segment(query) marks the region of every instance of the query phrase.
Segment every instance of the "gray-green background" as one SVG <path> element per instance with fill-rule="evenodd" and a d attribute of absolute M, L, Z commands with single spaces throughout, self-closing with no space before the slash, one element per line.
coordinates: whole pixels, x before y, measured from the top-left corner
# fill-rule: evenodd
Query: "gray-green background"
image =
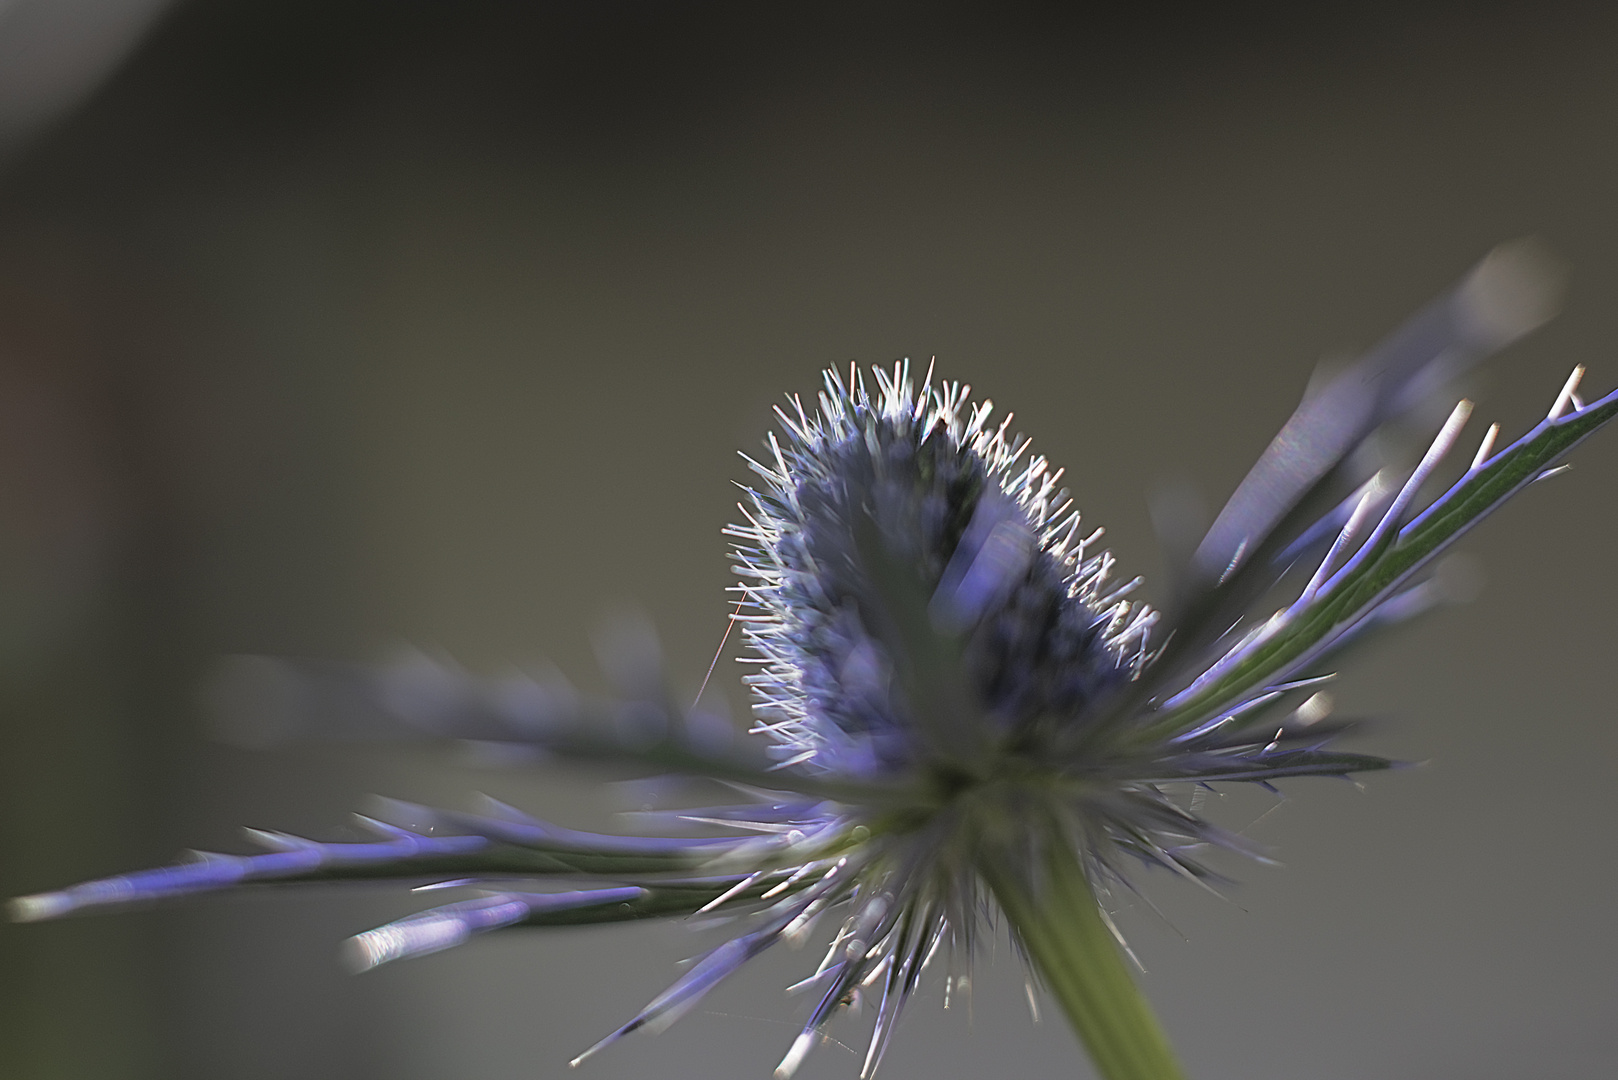
<path fill-rule="evenodd" d="M 1155 6 L 1103 14 L 1054 6 L 355 3 L 187 3 L 170 11 L 92 97 L 11 149 L 0 184 L 0 882 L 8 895 L 168 860 L 185 845 L 241 850 L 240 823 L 335 837 L 369 791 L 451 805 L 482 789 L 571 824 L 603 826 L 638 796 L 590 776 L 490 771 L 455 755 L 403 749 L 239 751 L 206 740 L 195 690 L 215 657 L 240 651 L 374 659 L 411 642 L 491 672 L 552 659 L 584 686 L 598 683 L 588 636 L 603 614 L 633 605 L 651 614 L 682 687 L 698 682 L 726 621 L 723 526 L 776 394 L 813 389 L 821 366 L 914 357 L 1014 410 L 1131 572 L 1157 570 L 1146 495 L 1180 479 L 1221 500 L 1296 402 L 1315 361 L 1369 345 L 1502 239 L 1541 234 L 1574 268 L 1566 314 L 1492 364 L 1479 381 L 1480 417 L 1519 433 L 1543 413 L 1574 362 L 1601 392 L 1618 383 L 1618 22 L 1610 5 L 1330 3 Z M 1388 718 L 1358 746 L 1429 764 L 1365 784 L 1294 781 L 1280 804 L 1235 793 L 1217 816 L 1276 850 L 1285 868 L 1245 867 L 1228 905 L 1156 875 L 1146 882 L 1173 928 L 1134 908 L 1122 914 L 1169 1030 L 1196 1078 L 1596 1078 L 1618 1073 L 1612 810 L 1618 763 L 1612 684 L 1618 434 L 1580 449 L 1573 473 L 1530 491 L 1465 543 L 1487 569 L 1484 593 L 1363 654 L 1335 693 L 1344 711 Z M 371 888 L 214 898 L 133 914 L 0 930 L 0 1076 L 468 1080 L 547 1077 L 663 987 L 698 943 L 676 925 L 509 936 L 354 979 L 335 964 L 340 939 L 431 900 Z M 972 1011 L 940 1011 L 936 986 L 912 1008 L 884 1068 L 889 1078 L 1088 1075 L 1061 1022 L 1030 1023 L 1019 968 L 1004 946 L 980 960 Z M 803 1005 L 778 993 L 818 957 L 770 954 L 666 1035 L 627 1041 L 575 1074 L 581 1080 L 768 1076 Z M 852 1077 L 858 1059 L 828 1046 L 800 1076 Z M 715 686 L 743 713 L 734 663 L 722 660 Z"/>

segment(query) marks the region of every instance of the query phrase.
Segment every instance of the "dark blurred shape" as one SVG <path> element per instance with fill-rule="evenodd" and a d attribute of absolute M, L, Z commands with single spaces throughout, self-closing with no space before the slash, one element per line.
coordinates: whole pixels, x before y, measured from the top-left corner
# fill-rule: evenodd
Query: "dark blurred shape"
<path fill-rule="evenodd" d="M 153 22 L 169 7 L 171 0 L 8 0 L 0 6 L 0 162 L 30 134 L 52 123 L 88 97 L 130 53 Z"/>
<path fill-rule="evenodd" d="M 1447 295 L 1421 311 L 1363 357 L 1310 392 L 1227 503 L 1194 554 L 1196 569 L 1205 580 L 1216 581 L 1234 572 L 1290 510 L 1383 423 L 1415 409 L 1431 409 L 1452 381 L 1475 363 L 1542 325 L 1558 311 L 1564 287 L 1565 270 L 1538 241 L 1527 239 L 1495 248 Z"/>
<path fill-rule="evenodd" d="M 1171 566 L 1171 576 L 1179 591 L 1174 608 L 1182 624 L 1166 647 L 1164 662 L 1170 669 L 1229 631 L 1236 614 L 1276 583 L 1307 550 L 1320 549 L 1347 520 L 1374 468 L 1355 458 L 1378 431 L 1409 414 L 1441 415 L 1452 403 L 1454 381 L 1481 360 L 1543 325 L 1559 310 L 1567 271 L 1539 240 L 1529 238 L 1494 247 L 1453 289 L 1417 313 L 1362 357 L 1336 373 L 1317 373 L 1303 400 L 1235 490 L 1192 554 L 1189 567 Z M 1160 500 L 1158 516 L 1168 528 L 1158 530 L 1171 557 L 1185 546 L 1174 520 L 1186 512 Z M 1382 484 L 1367 497 L 1389 499 L 1397 485 Z"/>

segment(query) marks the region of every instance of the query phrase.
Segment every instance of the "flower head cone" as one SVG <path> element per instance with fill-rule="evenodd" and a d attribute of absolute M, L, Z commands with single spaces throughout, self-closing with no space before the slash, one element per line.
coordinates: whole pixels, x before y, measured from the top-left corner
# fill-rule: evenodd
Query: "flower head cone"
<path fill-rule="evenodd" d="M 627 1033 L 669 1024 L 729 974 L 771 945 L 824 930 L 830 940 L 820 964 L 796 987 L 811 1003 L 778 1073 L 791 1074 L 843 1005 L 866 996 L 877 1005 L 863 1076 L 877 1068 L 902 1008 L 941 951 L 970 955 L 975 937 L 997 911 L 1109 1080 L 1178 1077 L 1178 1065 L 1125 967 L 1103 903 L 1149 868 L 1207 882 L 1207 853 L 1249 846 L 1191 808 L 1195 786 L 1346 775 L 1389 763 L 1328 745 L 1340 730 L 1319 690 L 1336 652 L 1370 630 L 1413 616 L 1440 597 L 1429 568 L 1451 542 L 1618 413 L 1618 392 L 1586 405 L 1576 369 L 1542 423 L 1502 450 L 1491 427 L 1465 470 L 1434 499 L 1422 494 L 1461 435 L 1471 404 L 1458 405 L 1417 464 L 1360 475 L 1356 451 L 1372 433 L 1429 398 L 1439 379 L 1543 322 L 1550 303 L 1531 251 L 1506 247 L 1338 378 L 1312 391 L 1194 549 L 1166 616 L 1139 602 L 1069 501 L 1061 475 L 966 387 L 894 369 L 826 373 L 817 402 L 788 399 L 732 536 L 759 755 L 736 754 L 708 737 L 713 717 L 671 703 L 651 661 L 621 664 L 619 696 L 593 701 L 551 682 L 476 680 L 444 664 L 420 659 L 390 670 L 249 660 L 234 669 L 238 689 L 298 704 L 298 722 L 334 735 L 389 730 L 540 745 L 559 754 L 719 778 L 745 790 L 750 801 L 678 814 L 712 829 L 705 839 L 579 833 L 492 802 L 469 814 L 390 804 L 370 843 L 325 843 L 254 831 L 266 854 L 218 855 L 12 901 L 13 916 L 28 920 L 247 884 L 383 878 L 479 885 L 485 892 L 356 936 L 349 949 L 359 969 L 439 950 L 496 929 L 698 914 L 734 918 L 734 933 L 582 1058 Z M 1252 609 L 1277 594 L 1286 598 L 1273 613 Z"/>

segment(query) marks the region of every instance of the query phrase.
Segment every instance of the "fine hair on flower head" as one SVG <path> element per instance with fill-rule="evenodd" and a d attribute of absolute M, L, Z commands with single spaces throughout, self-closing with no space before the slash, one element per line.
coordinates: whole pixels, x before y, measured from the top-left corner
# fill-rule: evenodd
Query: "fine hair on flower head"
<path fill-rule="evenodd" d="M 539 747 L 558 757 L 723 780 L 739 801 L 669 814 L 708 836 L 606 835 L 556 826 L 489 799 L 473 813 L 389 803 L 365 824 L 375 840 L 335 844 L 254 829 L 262 855 L 217 855 L 13 900 L 12 917 L 26 921 L 245 885 L 387 878 L 480 890 L 350 939 L 349 957 L 363 970 L 511 928 L 692 916 L 726 920 L 731 934 L 574 1063 L 630 1032 L 665 1027 L 728 975 L 776 942 L 825 935 L 821 962 L 791 989 L 808 1001 L 803 1025 L 776 1071 L 788 1077 L 847 1005 L 868 998 L 876 1015 L 860 1075 L 871 1076 L 931 961 L 947 952 L 946 1003 L 984 928 L 1002 915 L 1033 976 L 1056 1001 L 1106 1080 L 1171 1080 L 1184 1074 L 1131 974 L 1107 909 L 1155 869 L 1210 885 L 1209 852 L 1260 853 L 1204 816 L 1188 793 L 1216 785 L 1357 774 L 1392 763 L 1331 745 L 1353 723 L 1332 717 L 1320 689 L 1342 647 L 1442 600 L 1434 561 L 1458 538 L 1618 413 L 1618 391 L 1586 404 L 1577 367 L 1541 423 L 1503 449 L 1489 427 L 1464 473 L 1433 499 L 1423 491 L 1460 438 L 1472 404 L 1456 405 L 1418 462 L 1364 472 L 1362 447 L 1384 427 L 1429 408 L 1458 373 L 1543 323 L 1555 310 L 1559 277 L 1532 241 L 1503 245 L 1378 346 L 1310 391 L 1200 540 L 1193 537 L 1162 610 L 1144 604 L 1070 501 L 1061 473 L 963 383 L 914 377 L 909 365 L 825 372 L 817 398 L 787 397 L 730 534 L 755 738 L 727 750 L 708 737 L 714 716 L 672 700 L 649 650 L 612 697 L 588 698 L 554 682 L 482 679 L 425 656 L 392 668 L 251 658 L 234 662 L 222 684 L 239 714 L 295 702 L 271 724 L 282 736 L 462 738 Z"/>

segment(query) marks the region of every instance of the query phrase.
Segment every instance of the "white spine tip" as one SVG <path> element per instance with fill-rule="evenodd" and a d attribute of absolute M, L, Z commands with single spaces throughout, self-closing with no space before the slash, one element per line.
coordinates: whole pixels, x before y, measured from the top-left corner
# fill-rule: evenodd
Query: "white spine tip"
<path fill-rule="evenodd" d="M 1547 415 L 1547 420 L 1554 421 L 1560 418 L 1569 405 L 1573 403 L 1578 387 L 1585 372 L 1585 366 L 1579 365 L 1574 368 Z"/>
<path fill-rule="evenodd" d="M 339 948 L 339 960 L 343 967 L 352 974 L 359 974 L 371 970 L 393 958 L 387 954 L 386 947 L 376 937 L 377 931 L 371 931 L 349 938 Z"/>
<path fill-rule="evenodd" d="M 1493 423 L 1489 428 L 1480 444 L 1472 463 L 1470 471 L 1475 471 L 1483 467 L 1492 452 L 1500 431 L 1499 423 Z"/>
<path fill-rule="evenodd" d="M 20 923 L 44 921 L 62 916 L 74 908 L 74 903 L 66 894 L 58 892 L 29 895 L 12 899 L 6 904 L 6 912 L 11 921 Z"/>
<path fill-rule="evenodd" d="M 345 944 L 345 959 L 352 971 L 363 972 L 394 960 L 437 952 L 463 943 L 470 935 L 466 926 L 454 920 L 423 919 L 390 924 L 352 937 Z"/>
<path fill-rule="evenodd" d="M 621 1030 L 599 1041 L 569 1061 L 569 1068 L 576 1068 L 593 1056 L 616 1039 L 622 1032 Z"/>
<path fill-rule="evenodd" d="M 774 1080 L 789 1080 L 799 1067 L 814 1044 L 818 1034 L 812 1031 L 807 1031 L 800 1034 L 795 1040 L 788 1052 L 773 1072 Z"/>
<path fill-rule="evenodd" d="M 1295 713 L 1296 720 L 1303 726 L 1310 726 L 1329 716 L 1333 709 L 1334 703 L 1330 694 L 1323 691 L 1314 693 L 1299 706 Z"/>

